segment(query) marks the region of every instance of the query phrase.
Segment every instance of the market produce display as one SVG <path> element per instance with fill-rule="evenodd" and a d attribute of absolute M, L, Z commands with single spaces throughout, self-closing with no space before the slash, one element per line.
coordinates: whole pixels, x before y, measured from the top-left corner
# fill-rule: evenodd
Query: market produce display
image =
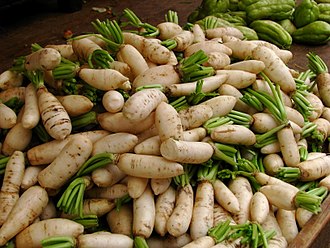
<path fill-rule="evenodd" d="M 287 66 L 293 55 L 288 49 L 292 41 L 309 30 L 309 25 L 317 25 L 319 33 L 310 39 L 316 44 L 325 42 L 328 27 L 317 17 L 326 11 L 312 1 L 303 1 L 300 7 L 289 1 L 265 1 L 216 1 L 204 1 L 184 26 L 180 27 L 177 12 L 169 10 L 163 21 L 155 26 L 145 22 L 129 9 L 125 9 L 118 19 L 95 20 L 92 24 L 94 32 L 70 37 L 65 44 L 31 45 L 31 53 L 13 59 L 13 64 L 0 74 L 0 130 L 1 146 L 0 169 L 0 246 L 9 247 L 220 247 L 288 247 L 311 217 L 320 213 L 323 200 L 328 196 L 330 173 L 329 138 L 330 126 L 329 77 L 328 64 L 312 51 L 307 54 L 308 69 L 304 71 L 293 70 Z M 289 22 L 297 29 L 290 34 L 278 21 L 288 20 L 296 15 L 296 21 Z M 308 10 L 310 24 L 300 17 Z M 253 3 L 266 10 L 262 12 L 254 10 Z M 239 12 L 235 17 L 228 12 Z M 218 8 L 224 10 L 220 16 Z"/>
<path fill-rule="evenodd" d="M 197 9 L 188 16 L 188 21 L 193 23 L 198 22 L 203 22 L 204 19 L 213 16 L 217 21 L 217 26 L 232 26 L 241 30 L 247 39 L 261 39 L 272 43 L 282 48 L 290 48 L 292 42 L 299 44 L 317 45 L 326 44 L 330 39 L 330 23 L 329 16 L 330 2 L 326 0 L 304 0 L 299 2 L 292 0 L 245 0 L 241 1 L 233 0 L 223 0 L 219 1 L 213 0 L 203 0 Z"/>

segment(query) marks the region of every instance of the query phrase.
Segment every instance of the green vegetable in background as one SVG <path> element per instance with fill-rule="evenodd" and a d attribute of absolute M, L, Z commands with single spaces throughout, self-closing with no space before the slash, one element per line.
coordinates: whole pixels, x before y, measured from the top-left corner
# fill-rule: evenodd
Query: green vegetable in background
<path fill-rule="evenodd" d="M 325 21 L 329 23 L 330 23 L 330 0 L 329 3 L 322 3 L 318 4 L 319 12 L 320 12 L 319 15 L 319 20 Z"/>
<path fill-rule="evenodd" d="M 303 0 L 295 9 L 293 15 L 293 21 L 296 27 L 299 28 L 317 20 L 319 16 L 319 9 L 317 3 L 313 0 Z"/>
<path fill-rule="evenodd" d="M 247 18 L 249 22 L 251 22 L 255 20 L 265 19 L 277 21 L 290 18 L 291 17 L 294 10 L 295 5 L 295 1 L 293 0 L 247 0 L 243 1 L 243 5 L 245 5 L 245 10 L 247 14 Z"/>
<path fill-rule="evenodd" d="M 291 35 L 296 29 L 295 25 L 293 23 L 290 19 L 284 19 L 286 20 L 279 21 L 279 24 Z"/>
<path fill-rule="evenodd" d="M 290 34 L 279 24 L 276 22 L 269 20 L 255 20 L 250 24 L 250 28 L 254 29 L 258 35 L 259 39 L 267 41 L 272 43 L 278 46 L 278 47 L 286 49 L 291 47 L 292 42 L 292 38 Z"/>
<path fill-rule="evenodd" d="M 194 23 L 194 22 L 203 18 L 209 15 L 211 15 L 217 13 L 223 13 L 228 11 L 229 5 L 230 5 L 229 0 L 203 0 L 199 7 L 191 13 L 188 17 L 188 22 Z"/>
<path fill-rule="evenodd" d="M 292 37 L 294 41 L 294 42 L 304 44 L 315 45 L 319 45 L 327 43 L 330 39 L 330 24 L 326 22 L 322 21 L 316 21 L 297 29 L 296 31 L 292 33 Z"/>
<path fill-rule="evenodd" d="M 259 39 L 257 34 L 255 30 L 251 28 L 244 26 L 234 26 L 238 29 L 243 33 L 245 39 L 248 40 L 257 40 Z"/>
<path fill-rule="evenodd" d="M 241 17 L 236 15 L 234 15 L 230 13 L 214 13 L 213 16 L 215 16 L 219 18 L 223 19 L 231 23 L 236 26 L 246 26 L 247 24 L 245 20 Z"/>

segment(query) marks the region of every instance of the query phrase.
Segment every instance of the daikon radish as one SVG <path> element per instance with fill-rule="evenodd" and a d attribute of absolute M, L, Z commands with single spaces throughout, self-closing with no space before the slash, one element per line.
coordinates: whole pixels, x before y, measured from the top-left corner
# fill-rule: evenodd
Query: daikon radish
<path fill-rule="evenodd" d="M 227 144 L 236 144 L 250 146 L 254 144 L 255 144 L 256 140 L 255 134 L 248 128 L 244 126 L 240 125 L 230 124 L 232 125 L 222 125 L 215 128 L 211 131 L 211 136 L 212 140 Z"/>
<path fill-rule="evenodd" d="M 172 138 L 176 140 L 182 140 L 183 133 L 183 129 L 180 116 L 173 106 L 168 103 L 164 102 L 160 102 L 156 108 L 155 115 L 155 127 L 157 128 L 159 137 L 161 142 L 162 142 L 168 139 L 168 138 Z"/>
<path fill-rule="evenodd" d="M 23 75 L 14 71 L 10 70 L 4 70 L 0 75 L 0 88 L 1 90 L 5 90 L 10 88 L 19 87 L 22 85 L 23 79 Z"/>
<path fill-rule="evenodd" d="M 58 157 L 55 158 L 51 164 L 50 164 L 38 174 L 38 180 L 39 184 L 45 188 L 54 190 L 58 189 L 66 183 L 68 179 L 72 177 L 89 157 L 91 153 L 93 144 L 90 139 L 80 135 L 72 137 L 69 141 L 63 148 L 60 153 Z"/>
<path fill-rule="evenodd" d="M 210 52 L 208 55 L 208 59 L 204 64 L 203 62 L 203 66 L 208 66 L 213 68 L 216 70 L 225 69 L 223 68 L 229 65 L 230 65 L 231 61 L 229 55 L 226 54 L 222 52 Z"/>
<path fill-rule="evenodd" d="M 201 103 L 207 105 L 211 107 L 213 112 L 213 116 L 211 117 L 216 117 L 223 116 L 227 115 L 234 107 L 237 101 L 235 97 L 231 96 L 224 95 L 220 95 L 212 98 Z"/>
<path fill-rule="evenodd" d="M 278 141 L 275 141 L 275 142 L 268 144 L 264 146 L 260 149 L 260 152 L 263 154 L 267 154 L 278 153 L 282 150 L 280 150 L 280 145 Z"/>
<path fill-rule="evenodd" d="M 30 129 L 24 128 L 22 122 L 19 122 L 9 130 L 3 142 L 2 147 L 2 153 L 6 155 L 10 155 L 14 153 L 16 151 L 25 151 L 32 139 L 32 129 Z"/>
<path fill-rule="evenodd" d="M 189 228 L 190 223 L 191 221 L 193 208 L 194 198 L 194 192 L 192 187 L 189 183 L 185 186 L 179 188 L 176 199 L 175 206 L 171 215 L 167 221 L 167 229 L 170 234 L 175 237 L 178 237 L 186 233 Z"/>
<path fill-rule="evenodd" d="M 163 193 L 170 187 L 172 180 L 172 178 L 167 178 L 161 179 L 153 178 L 151 179 L 150 180 L 150 185 L 153 192 L 156 196 Z"/>
<path fill-rule="evenodd" d="M 262 62 L 263 61 L 250 59 L 251 60 L 246 60 L 233 63 L 228 65 L 223 68 L 226 70 L 239 70 L 249 72 L 255 74 L 257 74 L 261 72 L 265 69 L 265 64 Z"/>
<path fill-rule="evenodd" d="M 267 92 L 269 95 L 273 96 L 273 93 L 270 87 L 266 81 L 262 79 L 256 79 L 256 80 L 252 85 L 252 89 L 256 90 L 263 91 Z M 286 108 L 287 107 L 293 107 L 293 102 L 290 96 L 281 89 L 280 90 L 283 102 Z"/>
<path fill-rule="evenodd" d="M 261 187 L 260 190 L 267 198 L 269 200 L 270 204 L 277 206 L 275 207 L 281 208 L 287 210 L 295 210 L 296 208 L 295 201 L 295 197 L 299 190 L 291 187 L 287 188 L 283 185 L 277 184 L 273 184 L 275 185 L 266 185 Z"/>
<path fill-rule="evenodd" d="M 314 160 L 303 161 L 297 164 L 297 166 L 300 170 L 300 180 L 303 181 L 311 181 L 315 180 L 320 179 L 330 174 L 330 156 L 326 155 L 328 156 L 323 156 L 318 158 L 312 159 Z"/>
<path fill-rule="evenodd" d="M 215 242 L 213 238 L 209 236 L 203 236 L 196 239 L 182 247 L 185 248 L 209 248 L 215 245 Z"/>
<path fill-rule="evenodd" d="M 128 194 L 127 185 L 125 184 L 120 183 L 116 183 L 116 184 L 106 187 L 93 187 L 90 189 L 86 190 L 85 194 L 87 198 L 99 198 L 103 199 L 112 200 L 125 196 Z"/>
<path fill-rule="evenodd" d="M 181 164 L 171 161 L 167 160 L 161 156 L 145 155 L 136 154 L 130 153 L 125 153 L 120 155 L 117 165 L 122 171 L 128 175 L 147 178 L 167 178 L 183 174 L 183 168 Z"/>
<path fill-rule="evenodd" d="M 289 245 L 295 238 L 298 234 L 299 232 L 298 227 L 296 221 L 295 215 L 295 211 L 290 211 L 282 209 L 278 209 L 276 213 L 276 218 L 279 225 L 281 229 L 282 233 L 286 240 Z"/>
<path fill-rule="evenodd" d="M 126 62 L 124 63 L 128 64 L 132 71 L 133 78 L 135 78 L 142 73 L 148 69 L 149 67 L 145 59 L 141 53 L 133 46 L 129 44 L 123 44 L 120 48 L 120 49 L 117 55 L 119 61 Z"/>
<path fill-rule="evenodd" d="M 224 222 L 228 220 L 229 219 L 231 224 L 236 224 L 236 223 L 233 218 L 230 212 L 229 212 L 216 202 L 214 204 L 213 214 L 214 216 L 214 226 L 215 226 L 221 222 Z"/>
<path fill-rule="evenodd" d="M 103 106 L 108 112 L 112 113 L 116 113 L 122 110 L 123 106 L 125 101 L 123 96 L 119 91 L 113 90 L 109 90 L 103 95 L 102 100 L 102 104 Z"/>
<path fill-rule="evenodd" d="M 203 237 L 207 237 L 207 233 L 210 228 L 214 225 L 213 211 L 214 203 L 214 190 L 211 182 L 205 180 L 205 181 L 198 182 L 195 194 L 195 198 L 194 203 L 192 217 L 190 225 L 190 234 L 193 240 L 197 242 L 199 240 Z M 199 247 L 203 247 L 202 245 Z M 214 245 L 214 240 L 213 243 Z"/>
<path fill-rule="evenodd" d="M 288 246 L 288 244 L 282 233 L 281 229 L 279 225 L 273 212 L 271 211 L 270 211 L 266 219 L 261 225 L 264 231 L 274 231 L 276 232 L 275 237 L 274 237 L 268 241 L 269 248 L 270 247 L 275 247 L 284 248 Z"/>
<path fill-rule="evenodd" d="M 245 37 L 244 36 L 242 32 L 238 29 L 234 27 L 218 27 L 214 28 L 208 29 L 205 30 L 206 36 L 209 39 L 217 38 L 221 38 L 222 36 L 227 35 L 233 36 L 241 40 Z"/>
<path fill-rule="evenodd" d="M 304 118 L 300 112 L 293 108 L 288 106 L 285 106 L 285 112 L 286 110 L 288 120 L 289 120 L 295 123 L 301 127 L 303 127 L 305 123 L 305 122 Z"/>
<path fill-rule="evenodd" d="M 47 88 L 43 86 L 37 88 L 38 104 L 42 122 L 48 134 L 55 139 L 62 140 L 66 138 L 71 133 L 72 129 L 71 121 L 69 116 L 62 104 L 59 101 L 51 92 L 49 92 Z"/>
<path fill-rule="evenodd" d="M 255 221 L 261 224 L 262 223 L 264 222 L 267 217 L 267 216 L 269 213 L 270 209 L 268 200 L 265 195 L 260 192 L 255 192 L 252 197 L 250 203 L 250 215 L 251 221 Z"/>
<path fill-rule="evenodd" d="M 32 129 L 33 128 L 39 123 L 40 117 L 37 95 L 36 89 L 32 83 L 31 83 L 26 86 L 25 93 L 25 102 L 23 115 L 21 121 L 24 128 Z"/>
<path fill-rule="evenodd" d="M 17 235 L 15 239 L 16 243 L 16 247 L 32 247 L 41 248 L 42 246 L 41 241 L 44 239 L 55 236 L 70 236 L 76 238 L 84 232 L 84 226 L 74 221 L 68 219 L 60 218 L 51 218 L 53 219 L 44 220 L 30 225 Z"/>
<path fill-rule="evenodd" d="M 3 129 L 8 129 L 13 127 L 17 122 L 17 116 L 15 112 L 10 108 L 1 102 L 0 103 L 0 113 L 2 117 L 0 120 L 0 128 Z"/>
<path fill-rule="evenodd" d="M 259 184 L 264 185 L 281 185 L 286 188 L 291 188 L 293 191 L 296 190 L 298 189 L 293 185 L 283 181 L 275 177 L 267 175 L 266 173 L 261 172 L 257 172 L 253 174 L 256 180 L 257 180 Z"/>
<path fill-rule="evenodd" d="M 13 208 L 19 198 L 20 192 L 20 187 L 22 182 L 25 169 L 25 160 L 23 152 L 19 151 L 14 151 L 10 157 L 8 161 L 6 166 L 2 184 L 0 192 L 0 227 L 6 220 L 10 212 Z"/>
<path fill-rule="evenodd" d="M 274 116 L 269 113 L 263 112 L 258 112 L 252 115 L 253 119 L 253 124 L 252 122 L 251 130 L 252 130 L 257 133 L 264 133 L 278 126 L 278 123 L 274 117 Z"/>
<path fill-rule="evenodd" d="M 37 177 L 40 171 L 44 169 L 44 167 L 42 166 L 28 166 L 25 170 L 21 185 L 21 189 L 24 190 L 25 190 L 34 185 L 38 183 L 38 179 Z"/>
<path fill-rule="evenodd" d="M 109 212 L 106 216 L 106 219 L 111 232 L 117 234 L 121 234 L 129 236 L 133 235 L 132 234 L 133 213 L 132 204 L 124 204 L 118 209 L 114 209 Z"/>
<path fill-rule="evenodd" d="M 162 22 L 158 24 L 156 26 L 159 31 L 159 39 L 164 40 L 169 39 L 178 34 L 181 32 L 182 32 L 182 28 L 180 25 L 173 22 Z"/>
<path fill-rule="evenodd" d="M 212 52 L 220 52 L 230 56 L 232 53 L 231 49 L 224 45 L 218 42 L 211 40 L 208 40 L 196 43 L 195 43 L 191 45 L 185 49 L 184 54 L 185 57 L 188 57 L 200 50 L 204 51 L 207 55 Z"/>
<path fill-rule="evenodd" d="M 92 131 L 80 132 L 80 133 L 69 135 L 66 139 L 62 140 L 54 140 L 35 146 L 31 148 L 27 151 L 27 157 L 31 165 L 43 165 L 50 164 L 58 155 L 63 148 L 69 141 L 72 137 L 81 135 L 88 138 L 89 139 L 93 142 L 94 142 L 103 137 L 109 134 L 109 132 L 105 130 L 94 130 Z"/>
<path fill-rule="evenodd" d="M 201 27 L 200 25 L 195 23 L 195 25 L 194 23 L 191 29 L 194 36 L 194 42 L 192 43 L 196 43 L 200 42 L 205 41 L 205 35 L 204 31 Z"/>
<path fill-rule="evenodd" d="M 101 127 L 105 130 L 116 133 L 117 132 L 128 132 L 132 134 L 137 134 L 147 130 L 153 126 L 154 125 L 155 117 L 155 113 L 153 110 L 144 120 L 138 121 L 134 120 L 134 121 L 131 120 L 124 115 L 123 112 L 114 113 L 105 112 L 97 115 L 97 119 Z"/>
<path fill-rule="evenodd" d="M 175 161 L 180 163 L 184 163 L 199 164 L 205 162 L 211 158 L 213 154 L 213 148 L 210 144 L 205 142 L 181 141 L 176 140 L 172 138 L 168 138 L 168 139 L 162 142 L 160 148 L 161 155 L 165 158 L 171 161 Z"/>
<path fill-rule="evenodd" d="M 308 120 L 311 121 L 312 121 L 318 118 L 322 115 L 323 111 L 324 105 L 322 101 L 319 97 L 314 94 L 310 92 L 307 92 L 305 96 L 305 97 L 309 102 L 312 106 L 313 111 L 312 112 L 310 116 L 308 116 Z"/>
<path fill-rule="evenodd" d="M 135 89 L 139 87 L 156 84 L 158 84 L 165 87 L 169 87 L 172 85 L 178 84 L 180 81 L 180 77 L 176 70 L 174 66 L 170 64 L 165 64 L 167 65 L 161 65 L 153 67 L 151 67 L 140 74 L 136 77 L 135 78 L 132 83 L 132 88 Z"/>
<path fill-rule="evenodd" d="M 161 143 L 160 139 L 158 135 L 157 135 L 146 139 L 138 144 L 134 147 L 134 153 L 139 154 L 151 155 L 155 155 L 157 156 L 161 155 L 160 151 L 160 147 Z"/>
<path fill-rule="evenodd" d="M 25 69 L 29 71 L 42 70 L 51 70 L 53 69 L 60 64 L 61 60 L 61 54 L 56 50 L 52 48 L 42 48 L 37 51 L 30 54 L 25 57 L 25 61 L 24 65 Z"/>
<path fill-rule="evenodd" d="M 171 51 L 166 47 L 161 44 L 161 40 L 154 38 L 153 39 L 149 38 L 150 39 L 144 39 L 143 42 L 144 46 L 142 52 L 144 57 L 145 57 L 152 62 L 156 64 L 161 65 L 168 63 L 170 59 L 171 55 Z"/>
<path fill-rule="evenodd" d="M 300 156 L 299 149 L 292 130 L 291 126 L 287 126 L 277 132 L 277 138 L 280 145 L 281 152 L 284 162 L 287 166 L 294 167 L 298 166 L 297 165 L 300 161 Z"/>
<path fill-rule="evenodd" d="M 79 72 L 79 77 L 87 83 L 97 89 L 105 91 L 116 89 L 122 89 L 126 90 L 131 88 L 130 84 L 129 79 L 122 74 L 118 71 L 113 69 L 98 69 L 82 68 Z"/>
<path fill-rule="evenodd" d="M 92 172 L 91 176 L 93 183 L 94 183 L 99 187 L 108 187 L 113 185 L 117 183 L 121 180 L 127 175 L 121 171 L 116 165 L 110 163 L 110 164 L 104 166 L 96 169 Z"/>
<path fill-rule="evenodd" d="M 232 96 L 236 98 L 236 102 L 235 105 L 233 109 L 239 111 L 244 112 L 249 114 L 253 114 L 257 112 L 257 110 L 244 102 L 239 98 L 243 98 L 243 94 L 235 87 L 231 85 L 223 83 L 220 87 L 219 86 L 218 93 L 221 95 L 227 95 Z"/>
<path fill-rule="evenodd" d="M 132 176 L 127 176 L 127 188 L 129 196 L 134 199 L 138 198 L 142 195 L 146 188 L 149 182 L 149 180 L 148 178 L 144 178 Z"/>
<path fill-rule="evenodd" d="M 93 144 L 92 155 L 96 155 L 97 154 L 106 152 L 109 153 L 123 153 L 131 151 L 137 143 L 138 142 L 138 138 L 134 135 L 129 133 L 114 133 L 106 136 L 100 139 Z"/>
<path fill-rule="evenodd" d="M 218 75 L 227 75 L 227 79 L 226 80 L 224 83 L 231 85 L 238 89 L 242 89 L 247 87 L 251 85 L 255 82 L 256 78 L 256 74 L 245 71 L 240 70 L 236 70 L 230 69 L 232 70 L 219 69 L 221 70 L 217 70 L 216 73 Z"/>
<path fill-rule="evenodd" d="M 275 153 L 271 154 L 267 154 L 263 159 L 263 163 L 265 170 L 267 174 L 273 176 L 277 173 L 280 168 L 284 167 L 284 162 L 282 158 L 279 154 Z"/>
<path fill-rule="evenodd" d="M 131 83 L 134 79 L 133 75 L 132 70 L 127 63 L 115 60 L 116 61 L 109 62 L 109 66 L 110 68 L 120 72 L 123 75 L 128 78 Z"/>
<path fill-rule="evenodd" d="M 249 220 L 250 218 L 250 203 L 253 195 L 252 190 L 250 183 L 246 178 L 239 176 L 229 182 L 228 187 L 233 193 L 236 197 L 239 203 L 240 209 L 239 213 L 233 215 L 233 218 L 237 224 L 242 224 Z"/>
<path fill-rule="evenodd" d="M 28 189 L 22 194 L 9 214 L 6 220 L 0 229 L 0 246 L 4 246 L 7 242 L 32 223 L 41 213 L 46 206 L 48 202 L 48 195 L 46 191 L 42 187 L 38 186 L 33 186 Z"/>
<path fill-rule="evenodd" d="M 185 130 L 183 133 L 183 140 L 188 141 L 202 141 L 206 136 L 206 129 L 202 127 L 198 127 L 189 130 Z"/>
<path fill-rule="evenodd" d="M 213 113 L 212 108 L 206 105 L 201 105 L 197 104 L 199 105 L 194 105 L 189 107 L 189 108 L 182 110 L 179 111 L 179 117 L 180 117 L 183 128 L 183 130 L 187 130 L 199 127 L 213 116 Z"/>
<path fill-rule="evenodd" d="M 320 180 L 319 185 L 320 186 L 326 187 L 329 191 L 330 189 L 330 174 L 328 175 L 322 179 Z"/>
<path fill-rule="evenodd" d="M 161 236 L 165 236 L 167 232 L 167 221 L 171 215 L 174 209 L 176 197 L 176 192 L 175 190 L 171 185 L 167 190 L 158 196 L 155 201 L 155 224 L 154 228 L 157 233 Z"/>
<path fill-rule="evenodd" d="M 294 91 L 296 87 L 294 79 L 289 70 L 289 69 L 279 57 L 270 49 L 264 46 L 259 46 L 252 50 L 252 57 L 255 59 L 260 60 L 264 62 L 266 67 L 265 66 L 264 72 L 270 79 L 272 81 L 280 85 L 280 87 L 284 92 L 289 93 Z"/>
<path fill-rule="evenodd" d="M 77 239 L 78 245 L 78 247 L 83 248 L 89 248 L 93 247 L 102 248 L 133 248 L 133 239 L 125 235 L 121 234 L 116 234 L 108 232 L 95 232 L 93 233 L 80 235 Z"/>
<path fill-rule="evenodd" d="M 57 98 L 66 110 L 67 112 L 70 116 L 78 116 L 86 113 L 90 111 L 93 107 L 94 106 L 92 102 L 86 97 L 82 95 L 67 95 L 63 96 L 56 96 Z"/>
<path fill-rule="evenodd" d="M 214 193 L 215 200 L 216 200 L 218 204 L 231 213 L 237 214 L 240 210 L 239 204 L 238 200 L 234 194 L 220 179 L 216 179 L 213 183 Z"/>
<path fill-rule="evenodd" d="M 145 89 L 134 93 L 125 103 L 122 110 L 123 115 L 129 119 L 129 120 L 136 121 L 141 121 L 145 119 L 149 116 L 151 112 L 155 110 L 158 105 L 162 102 L 167 102 L 167 98 L 164 93 L 157 89 Z"/>
<path fill-rule="evenodd" d="M 52 48 L 58 51 L 61 55 L 63 57 L 71 61 L 77 61 L 78 58 L 77 57 L 73 50 L 72 45 L 73 44 L 49 44 L 44 47 L 46 48 Z"/>
<path fill-rule="evenodd" d="M 95 215 L 98 217 L 104 216 L 106 214 L 115 208 L 115 204 L 114 200 L 112 200 L 101 198 L 93 198 L 89 199 L 84 199 L 83 204 L 83 214 L 86 215 Z M 66 217 L 66 213 L 62 213 L 62 217 Z"/>
<path fill-rule="evenodd" d="M 268 48 L 272 50 L 283 62 L 283 63 L 288 64 L 293 57 L 293 55 L 292 51 L 285 49 L 281 49 L 277 46 L 273 44 L 270 42 L 265 41 L 261 40 L 253 40 L 250 42 L 259 46 L 263 46 Z"/>
<path fill-rule="evenodd" d="M 148 185 L 143 193 L 140 197 L 133 200 L 133 221 L 132 228 L 134 237 L 135 236 L 140 236 L 146 238 L 150 237 L 152 233 L 154 227 L 155 219 L 155 205 L 154 196 L 151 189 L 149 185 Z"/>
<path fill-rule="evenodd" d="M 314 213 L 311 212 L 305 209 L 301 208 L 297 208 L 297 210 L 295 212 L 295 218 L 297 223 L 299 227 L 299 228 L 303 228 L 308 221 L 314 216 Z"/>
<path fill-rule="evenodd" d="M 192 32 L 188 30 L 181 30 L 183 31 L 178 34 L 177 34 L 171 38 L 171 39 L 175 41 L 177 45 L 176 46 L 173 50 L 178 52 L 182 52 L 186 50 L 193 42 L 194 40 L 194 36 Z"/>
<path fill-rule="evenodd" d="M 49 199 L 49 200 L 46 206 L 42 212 L 39 217 L 40 219 L 41 220 L 45 220 L 58 217 L 58 215 L 56 207 L 52 199 Z"/>
<path fill-rule="evenodd" d="M 24 103 L 25 99 L 25 88 L 27 87 L 21 86 L 17 87 L 10 88 L 6 90 L 0 91 L 0 98 L 2 102 L 5 102 L 9 100 L 14 97 L 15 97 L 19 98 L 17 99 Z"/>
<path fill-rule="evenodd" d="M 167 93 L 171 96 L 186 96 L 196 91 L 197 81 L 194 82 L 190 82 L 182 84 L 172 84 L 167 87 Z M 217 89 L 224 83 L 228 76 L 224 75 L 215 75 L 213 76 L 207 77 L 203 79 L 203 82 L 201 90 L 206 93 L 209 92 L 215 91 Z"/>

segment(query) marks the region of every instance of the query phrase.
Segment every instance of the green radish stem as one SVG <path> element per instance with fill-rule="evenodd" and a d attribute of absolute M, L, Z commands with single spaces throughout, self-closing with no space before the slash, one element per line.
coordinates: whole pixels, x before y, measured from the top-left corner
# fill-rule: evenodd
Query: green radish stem
<path fill-rule="evenodd" d="M 83 216 L 83 198 L 85 190 L 90 184 L 91 182 L 90 178 L 86 177 L 78 177 L 72 181 L 62 195 L 57 203 L 57 207 L 65 213 L 77 215 L 82 218 Z"/>
<path fill-rule="evenodd" d="M 126 17 L 128 20 L 128 22 L 122 22 L 121 25 L 124 26 L 129 25 L 129 24 L 139 29 L 144 31 L 138 31 L 138 34 L 142 36 L 149 37 L 155 37 L 159 35 L 159 30 L 155 27 L 152 25 L 147 23 L 143 23 L 135 13 L 131 10 L 127 8 L 126 7 L 123 11 L 123 13 L 122 17 Z"/>
<path fill-rule="evenodd" d="M 0 158 L 0 175 L 4 174 L 7 163 L 9 161 L 10 157 L 11 156 L 4 156 Z"/>
<path fill-rule="evenodd" d="M 168 22 L 172 22 L 178 24 L 179 24 L 179 20 L 177 12 L 172 10 L 168 10 L 168 11 L 165 15 L 165 21 Z"/>
<path fill-rule="evenodd" d="M 95 215 L 85 215 L 82 217 L 76 217 L 72 219 L 74 221 L 78 223 L 83 225 L 85 229 L 98 227 L 99 225 L 98 217 Z"/>
<path fill-rule="evenodd" d="M 134 247 L 137 248 L 149 248 L 149 247 L 144 237 L 139 236 L 135 236 L 137 237 L 134 237 Z"/>
<path fill-rule="evenodd" d="M 94 126 L 98 124 L 97 117 L 97 113 L 94 111 L 90 111 L 86 113 L 78 116 L 76 116 L 71 118 L 72 130 L 75 131 L 80 130 L 89 126 Z"/>
<path fill-rule="evenodd" d="M 55 236 L 53 237 L 49 237 L 41 241 L 42 248 L 72 248 L 76 247 L 76 242 L 74 238 L 70 236 Z"/>
<path fill-rule="evenodd" d="M 81 166 L 79 170 L 76 174 L 73 179 L 84 176 L 89 174 L 96 169 L 104 166 L 111 163 L 115 160 L 116 156 L 114 154 L 110 153 L 100 153 L 95 155 L 90 158 Z"/>
<path fill-rule="evenodd" d="M 52 70 L 52 74 L 55 80 L 57 80 L 70 79 L 75 77 L 79 69 L 79 64 L 73 62 L 69 60 L 62 57 L 61 59 L 61 63 L 55 68 Z"/>

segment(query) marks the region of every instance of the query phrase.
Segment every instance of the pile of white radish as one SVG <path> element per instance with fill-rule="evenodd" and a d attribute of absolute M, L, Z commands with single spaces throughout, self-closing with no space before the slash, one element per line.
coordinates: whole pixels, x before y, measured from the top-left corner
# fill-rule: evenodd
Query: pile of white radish
<path fill-rule="evenodd" d="M 62 44 L 50 44 L 24 57 L 21 71 L 8 69 L 0 73 L 0 246 L 13 245 L 18 248 L 49 247 L 73 247 L 122 248 L 137 247 L 164 248 L 184 247 L 188 248 L 239 247 L 252 244 L 256 247 L 288 247 L 311 217 L 321 211 L 320 205 L 330 188 L 330 160 L 328 142 L 330 131 L 330 77 L 325 64 L 314 54 L 314 71 L 300 72 L 289 68 L 287 64 L 292 58 L 292 53 L 263 41 L 245 41 L 239 30 L 222 28 L 204 30 L 195 23 L 187 30 L 173 22 L 166 21 L 155 26 L 155 36 L 143 35 L 148 26 L 137 21 L 138 33 L 123 31 L 123 38 L 113 31 L 108 38 L 98 34 L 81 36 Z M 62 88 L 66 79 L 56 69 L 63 63 L 72 68 L 72 78 L 89 86 L 100 94 L 101 98 L 94 102 L 86 95 L 65 94 Z M 208 58 L 193 69 L 190 75 L 200 75 L 198 70 L 208 70 L 209 74 L 193 81 L 187 81 L 183 61 L 200 51 Z M 96 124 L 90 128 L 74 129 L 74 119 L 92 111 L 96 112 Z M 238 224 L 262 234 L 255 239 L 243 242 L 244 236 L 233 238 Z M 23 106 L 15 112 L 7 102 L 16 97 Z M 315 196 L 317 208 L 303 203 L 307 194 Z M 269 102 L 281 103 L 274 109 L 256 99 L 257 93 Z M 291 180 L 281 180 L 280 172 L 289 171 L 297 175 Z M 40 127 L 50 136 L 44 143 L 37 133 Z M 192 105 L 187 99 L 195 99 L 203 94 L 204 99 Z M 185 105 L 179 108 L 173 101 L 183 99 Z M 241 169 L 258 164 L 263 165 L 258 169 Z M 87 220 L 99 221 L 91 228 Z M 232 174 L 227 177 L 221 176 L 229 169 Z M 173 42 L 174 47 L 165 46 L 165 42 Z M 248 103 L 248 93 L 252 100 Z"/>

